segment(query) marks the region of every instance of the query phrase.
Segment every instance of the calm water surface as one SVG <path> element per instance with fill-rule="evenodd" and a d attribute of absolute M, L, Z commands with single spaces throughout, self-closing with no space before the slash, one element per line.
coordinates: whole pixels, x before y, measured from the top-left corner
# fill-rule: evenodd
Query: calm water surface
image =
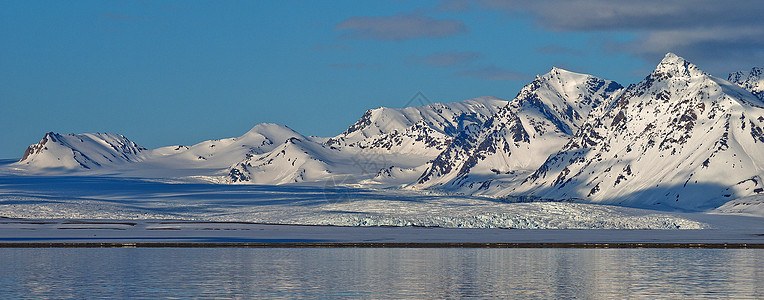
<path fill-rule="evenodd" d="M 281 249 L 213 248 L 139 249 L 0 249 L 0 298 L 149 298 L 164 297 L 193 298 L 351 298 L 443 298 L 500 296 L 518 298 L 722 298 L 740 299 L 764 298 L 764 250 L 666 249 Z"/>

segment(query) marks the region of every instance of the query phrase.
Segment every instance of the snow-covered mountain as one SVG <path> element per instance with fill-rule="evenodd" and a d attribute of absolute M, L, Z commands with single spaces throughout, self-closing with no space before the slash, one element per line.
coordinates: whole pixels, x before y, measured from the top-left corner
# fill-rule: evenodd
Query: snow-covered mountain
<path fill-rule="evenodd" d="M 437 103 L 400 109 L 382 108 L 369 110 L 342 134 L 328 138 L 306 137 L 282 125 L 261 123 L 240 137 L 205 141 L 192 146 L 174 146 L 148 150 L 118 134 L 47 134 L 39 143 L 29 147 L 21 161 L 9 165 L 11 173 L 51 174 L 61 171 L 87 174 L 189 180 L 236 184 L 283 184 L 301 182 L 421 189 L 437 189 L 494 197 L 522 197 L 526 199 L 572 200 L 666 209 L 705 210 L 718 207 L 731 199 L 764 194 L 764 103 L 760 68 L 731 74 L 728 81 L 714 77 L 674 54 L 667 54 L 653 72 L 640 82 L 624 88 L 615 82 L 556 68 L 525 86 L 512 101 L 484 97 L 446 104 Z"/>
<path fill-rule="evenodd" d="M 277 184 L 293 183 L 314 180 L 318 178 L 324 178 L 331 173 L 331 166 L 328 157 L 333 150 L 325 148 L 322 144 L 309 141 L 302 137 L 292 137 L 272 150 L 262 155 L 257 155 L 248 152 L 245 159 L 231 167 L 228 174 L 227 182 L 232 183 Z"/>
<path fill-rule="evenodd" d="M 434 103 L 424 106 L 401 108 L 403 109 L 383 108 L 367 110 L 358 121 L 341 134 L 328 140 L 326 144 L 330 146 L 342 148 L 346 147 L 383 152 L 410 153 L 435 156 L 446 148 L 457 134 L 472 124 L 481 124 L 509 102 L 493 97 L 481 97 L 468 100 L 446 104 Z"/>
<path fill-rule="evenodd" d="M 448 104 L 434 103 L 425 106 L 409 107 L 401 109 L 381 108 L 366 111 L 360 119 L 340 135 L 326 139 L 323 143 L 303 137 L 296 137 L 263 155 L 249 154 L 243 161 L 231 166 L 225 181 L 229 183 L 245 183 L 278 184 L 300 182 L 323 181 L 332 176 L 341 176 L 346 183 L 349 175 L 354 183 L 359 181 L 402 184 L 412 182 L 422 171 L 421 165 L 435 157 L 451 143 L 456 135 L 475 124 L 479 125 L 509 102 L 493 97 L 483 97 Z"/>
<path fill-rule="evenodd" d="M 263 123 L 256 126 L 240 137 L 205 141 L 192 146 L 172 146 L 149 150 L 140 146 L 121 135 L 96 133 L 63 135 L 50 132 L 38 143 L 29 147 L 20 161 L 11 165 L 12 168 L 33 173 L 55 170 L 74 171 L 87 171 L 93 173 L 114 171 L 119 172 L 129 172 L 137 176 L 148 174 L 175 175 L 182 173 L 203 176 L 215 176 L 232 165 L 244 159 L 248 155 L 262 154 L 271 151 L 292 137 L 303 136 L 285 126 L 275 124 Z"/>
<path fill-rule="evenodd" d="M 764 69 L 758 67 L 754 67 L 750 72 L 740 71 L 729 74 L 728 81 L 736 84 L 749 91 L 760 99 L 764 101 Z"/>
<path fill-rule="evenodd" d="M 497 195 L 530 195 L 534 197 L 553 199 L 569 199 L 647 207 L 665 207 L 696 210 L 717 207 L 729 200 L 762 192 L 764 167 L 764 103 L 738 86 L 703 72 L 696 66 L 669 52 L 651 74 L 642 81 L 614 95 L 607 104 L 595 109 L 571 140 L 520 185 L 502 191 Z"/>
<path fill-rule="evenodd" d="M 304 136 L 282 125 L 264 123 L 259 124 L 240 137 L 205 141 L 191 146 L 171 146 L 150 150 L 140 147 L 141 156 L 129 157 L 124 162 L 140 162 L 136 164 L 124 164 L 117 168 L 98 168 L 104 165 L 99 159 L 92 163 L 81 158 L 82 164 L 68 162 L 66 153 L 73 153 L 69 157 L 90 157 L 89 152 L 82 156 L 80 149 L 98 149 L 98 142 L 82 138 L 80 144 L 64 143 L 55 151 L 47 151 L 34 158 L 35 164 L 25 156 L 23 162 L 15 164 L 14 169 L 34 172 L 42 167 L 41 161 L 51 164 L 63 160 L 60 164 L 69 169 L 87 168 L 93 174 L 128 174 L 132 176 L 193 178 L 197 180 L 226 183 L 273 184 L 326 181 L 329 176 L 352 176 L 353 180 L 342 179 L 345 183 L 364 181 L 368 183 L 381 183 L 399 185 L 412 182 L 423 170 L 420 166 L 433 158 L 449 144 L 461 126 L 484 120 L 508 102 L 497 98 L 484 97 L 447 104 L 436 103 L 425 106 L 400 109 L 381 108 L 369 111 L 343 134 L 333 138 L 317 138 Z M 33 145 L 28 152 L 33 152 L 43 146 Z"/>
<path fill-rule="evenodd" d="M 241 136 L 233 138 L 210 140 L 198 143 L 192 146 L 172 146 L 151 150 L 150 161 L 157 164 L 165 163 L 170 169 L 174 166 L 189 166 L 195 168 L 203 168 L 224 169 L 243 159 L 248 155 L 259 155 L 270 151 L 281 145 L 291 138 L 296 137 L 306 138 L 286 126 L 269 123 L 260 123 Z"/>
<path fill-rule="evenodd" d="M 29 146 L 26 150 L 21 160 L 12 166 L 36 170 L 56 169 L 63 170 L 90 169 L 118 164 L 141 161 L 147 157 L 149 151 L 119 134 L 96 133 L 80 134 L 69 134 L 65 135 L 49 132 L 36 144 Z"/>
<path fill-rule="evenodd" d="M 435 158 L 415 186 L 419 188 L 437 186 L 450 189 L 473 190 L 478 187 L 485 188 L 490 185 L 490 180 L 500 177 L 514 177 L 519 174 L 531 172 L 540 166 L 548 156 L 559 150 L 577 130 L 592 109 L 597 107 L 612 94 L 622 88 L 620 84 L 592 76 L 575 73 L 554 67 L 549 73 L 536 77 L 534 81 L 524 87 L 514 99 L 487 120 L 472 130 L 463 130 L 448 147 Z"/>

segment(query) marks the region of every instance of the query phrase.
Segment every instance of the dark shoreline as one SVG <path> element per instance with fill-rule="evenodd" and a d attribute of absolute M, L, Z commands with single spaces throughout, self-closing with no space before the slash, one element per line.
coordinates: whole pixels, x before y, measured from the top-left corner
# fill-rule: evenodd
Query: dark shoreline
<path fill-rule="evenodd" d="M 758 243 L 627 243 L 342 243 L 298 242 L 270 243 L 251 242 L 191 242 L 185 243 L 181 242 L 141 243 L 92 243 L 83 242 L 79 243 L 0 243 L 0 248 L 566 248 L 599 249 L 618 248 L 616 249 L 632 248 L 636 249 L 649 248 L 676 249 L 764 249 L 764 244 Z"/>

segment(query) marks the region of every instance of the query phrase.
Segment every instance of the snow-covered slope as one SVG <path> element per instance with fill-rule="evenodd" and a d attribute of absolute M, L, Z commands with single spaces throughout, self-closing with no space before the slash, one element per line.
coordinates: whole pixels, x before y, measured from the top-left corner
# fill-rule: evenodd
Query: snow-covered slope
<path fill-rule="evenodd" d="M 99 168 L 97 167 L 141 161 L 147 157 L 147 150 L 119 134 L 98 133 L 76 134 L 69 134 L 65 135 L 49 132 L 42 139 L 39 143 L 29 146 L 26 150 L 22 159 L 11 167 L 37 170 L 56 169 L 70 170 Z"/>
<path fill-rule="evenodd" d="M 732 199 L 764 194 L 764 102 L 762 94 L 761 68 L 731 74 L 728 81 L 711 76 L 675 54 L 667 54 L 653 72 L 640 82 L 625 88 L 611 81 L 554 68 L 524 87 L 512 101 L 483 97 L 459 102 L 398 109 L 382 108 L 367 111 L 362 118 L 340 135 L 329 138 L 306 137 L 285 126 L 261 123 L 240 137 L 207 141 L 191 146 L 174 146 L 148 150 L 117 134 L 47 134 L 39 143 L 28 148 L 22 160 L 4 167 L 8 173 L 53 174 L 57 171 L 78 172 L 82 174 L 203 181 L 220 183 L 279 184 L 306 182 L 346 185 L 440 189 L 475 195 L 498 197 L 519 197 L 582 201 L 663 209 L 704 210 L 718 207 Z"/>
<path fill-rule="evenodd" d="M 294 137 L 304 137 L 286 126 L 269 123 L 262 123 L 255 126 L 245 134 L 239 137 L 204 141 L 192 146 L 172 146 L 151 150 L 151 162 L 167 168 L 185 168 L 189 167 L 210 169 L 224 169 L 229 167 L 233 164 L 242 160 L 249 155 L 256 155 L 268 152 L 283 144 L 287 140 Z"/>
<path fill-rule="evenodd" d="M 289 139 L 284 143 L 270 151 L 259 155 L 250 153 L 241 161 L 231 166 L 228 170 L 223 182 L 229 183 L 280 184 L 306 182 L 323 182 L 330 185 L 342 185 L 363 183 L 372 184 L 397 185 L 410 182 L 422 171 L 416 168 L 425 162 L 425 158 L 421 155 L 406 153 L 375 153 L 368 149 L 361 149 L 350 147 L 339 148 L 323 144 L 302 136 L 297 136 Z"/>
<path fill-rule="evenodd" d="M 320 144 L 307 140 L 303 137 L 292 137 L 269 152 L 262 155 L 247 154 L 245 159 L 231 167 L 228 174 L 227 182 L 234 183 L 277 184 L 281 184 L 308 181 L 324 178 L 332 172 L 328 156 L 331 156 L 330 151 L 338 151 L 327 148 Z"/>
<path fill-rule="evenodd" d="M 657 207 L 699 210 L 717 207 L 729 200 L 762 192 L 764 167 L 764 103 L 740 87 L 729 82 L 709 75 L 684 59 L 669 53 L 651 74 L 638 84 L 630 86 L 613 97 L 609 103 L 595 110 L 577 133 L 559 152 L 552 156 L 520 186 L 506 189 L 497 195 L 529 195 L 542 198 L 559 199 L 579 198 L 587 201 L 645 207 Z"/>
<path fill-rule="evenodd" d="M 750 72 L 738 71 L 740 72 L 731 73 L 728 78 L 728 82 L 729 81 L 736 84 L 749 91 L 760 99 L 764 101 L 764 77 L 761 75 L 764 73 L 764 69 L 758 67 L 754 67 Z"/>
<path fill-rule="evenodd" d="M 764 217 L 764 194 L 759 194 L 750 196 L 736 199 L 732 200 L 717 208 L 713 210 L 714 213 L 725 214 L 736 214 L 751 215 L 760 217 Z"/>
<path fill-rule="evenodd" d="M 499 177 L 513 177 L 518 174 L 534 170 L 540 166 L 548 156 L 554 153 L 568 141 L 582 123 L 593 108 L 597 107 L 612 94 L 622 88 L 619 84 L 592 76 L 571 72 L 554 67 L 550 72 L 542 76 L 537 76 L 535 80 L 523 88 L 514 99 L 487 120 L 472 130 L 464 130 L 458 135 L 453 143 L 434 160 L 418 180 L 416 187 L 425 187 L 440 186 L 453 189 L 472 190 L 477 187 L 486 188 L 490 185 L 488 181 L 475 185 L 476 181 L 491 179 Z"/>
<path fill-rule="evenodd" d="M 422 171 L 421 165 L 433 158 L 450 144 L 456 134 L 471 124 L 482 122 L 508 102 L 491 96 L 447 104 L 434 103 L 424 106 L 399 109 L 383 108 L 369 110 L 353 125 L 340 135 L 324 140 L 296 136 L 285 143 L 265 153 L 247 153 L 246 158 L 230 166 L 224 182 L 233 183 L 281 184 L 287 183 L 341 180 L 345 184 L 361 182 L 398 185 L 413 181 Z"/>
<path fill-rule="evenodd" d="M 700 214 L 669 213 L 604 205 L 573 203 L 504 203 L 493 199 L 454 195 L 439 195 L 429 192 L 400 190 L 330 187 L 302 184 L 294 186 L 263 185 L 229 186 L 220 185 L 180 184 L 108 177 L 98 177 L 85 180 L 79 176 L 49 176 L 38 178 L 0 175 L 0 232 L 8 242 L 8 218 L 41 219 L 63 219 L 151 220 L 157 229 L 168 229 L 172 224 L 154 221 L 171 219 L 190 220 L 200 222 L 231 222 L 347 226 L 429 226 L 461 228 L 589 229 L 598 228 L 621 229 L 689 229 L 718 228 Z M 41 221 L 43 227 L 57 230 L 60 235 L 90 227 L 101 238 L 110 226 L 104 222 L 90 223 L 68 222 L 64 225 Z M 19 237 L 25 240 L 37 232 L 28 221 L 19 224 Z M 197 228 L 183 228 L 175 237 L 184 237 Z M 242 238 L 251 239 L 261 235 L 255 232 L 242 233 Z M 129 232 L 119 231 L 122 238 L 131 239 L 136 237 Z M 753 222 L 748 221 L 742 226 L 763 225 L 764 220 Z M 324 235 L 311 237 L 308 231 L 303 238 L 323 240 Z M 502 236 L 515 236 L 513 232 L 496 232 Z M 210 229 L 211 224 L 207 223 L 197 229 Z M 732 220 L 746 222 L 745 218 L 737 217 Z M 211 236 L 204 232 L 204 239 L 208 240 Z M 119 221 L 122 227 L 135 227 L 126 225 Z"/>
<path fill-rule="evenodd" d="M 127 176 L 148 177 L 167 177 L 174 178 L 192 176 L 210 177 L 221 176 L 232 165 L 243 160 L 249 155 L 259 155 L 270 151 L 283 144 L 292 137 L 304 137 L 285 126 L 275 124 L 263 123 L 256 126 L 240 137 L 205 141 L 192 146 L 172 146 L 148 150 L 117 134 L 74 134 L 64 135 L 49 133 L 37 144 L 29 147 L 21 161 L 9 167 L 27 173 L 38 173 L 52 170 L 85 171 L 89 174 L 123 174 Z"/>
<path fill-rule="evenodd" d="M 427 155 L 434 157 L 448 146 L 455 135 L 471 124 L 483 122 L 507 104 L 506 100 L 490 97 L 481 97 L 468 100 L 446 104 L 434 103 L 424 106 L 397 109 L 389 108 L 379 108 L 366 111 L 360 119 L 341 134 L 328 140 L 327 145 L 340 148 L 349 147 L 367 150 L 378 151 Z"/>
<path fill-rule="evenodd" d="M 414 181 L 423 170 L 420 166 L 434 157 L 449 144 L 460 128 L 474 122 L 481 122 L 508 102 L 497 98 L 484 97 L 448 104 L 431 104 L 426 106 L 397 109 L 382 108 L 368 111 L 363 118 L 340 136 L 332 138 L 306 137 L 284 126 L 266 123 L 257 125 L 241 137 L 205 141 L 192 146 L 172 146 L 149 150 L 141 148 L 141 157 L 127 161 L 141 163 L 124 165 L 119 168 L 99 168 L 104 165 L 98 161 L 94 163 L 82 162 L 84 167 L 97 170 L 88 174 L 123 174 L 134 177 L 148 177 L 189 178 L 206 181 L 233 183 L 280 184 L 296 182 L 327 181 L 332 176 L 351 175 L 353 179 L 344 183 L 364 181 L 371 184 L 401 185 Z M 45 157 L 34 161 L 55 162 L 64 159 L 64 150 L 49 152 Z M 24 166 L 18 165 L 16 169 L 35 172 L 42 165 L 25 161 Z M 88 149 L 94 147 L 86 145 L 94 141 L 86 140 L 78 147 Z M 64 165 L 73 168 L 81 163 L 64 161 Z M 36 149 L 43 146 L 32 146 L 29 151 Z M 63 148 L 71 148 L 66 143 Z"/>

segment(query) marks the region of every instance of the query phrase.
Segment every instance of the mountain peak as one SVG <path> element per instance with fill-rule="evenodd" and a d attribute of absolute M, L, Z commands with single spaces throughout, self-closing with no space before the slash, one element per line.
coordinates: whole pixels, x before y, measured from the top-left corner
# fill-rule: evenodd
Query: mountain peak
<path fill-rule="evenodd" d="M 69 134 L 63 135 L 49 131 L 44 136 L 41 141 L 28 147 L 22 159 L 17 163 L 41 168 L 77 169 L 90 169 L 106 165 L 139 161 L 145 159 L 147 149 L 136 144 L 120 134 L 99 133 Z"/>
<path fill-rule="evenodd" d="M 544 77 L 551 75 L 553 76 L 556 75 L 575 74 L 580 74 L 571 71 L 554 66 L 553 66 L 547 74 L 541 76 Z"/>
<path fill-rule="evenodd" d="M 663 60 L 662 61 L 672 61 L 685 60 L 681 57 L 680 57 L 674 53 L 670 52 L 666 53 Z"/>
<path fill-rule="evenodd" d="M 750 72 L 744 71 L 740 71 L 733 73 L 729 74 L 728 81 L 729 81 L 737 85 L 750 92 L 757 97 L 763 101 L 764 101 L 764 76 L 761 75 L 764 73 L 764 68 L 757 67 L 753 67 Z"/>
<path fill-rule="evenodd" d="M 287 126 L 273 123 L 268 123 L 265 122 L 257 124 L 247 132 L 259 132 L 269 130 L 278 130 L 289 129 Z"/>
<path fill-rule="evenodd" d="M 269 139 L 273 142 L 280 142 L 292 137 L 301 135 L 290 128 L 286 126 L 272 123 L 259 123 L 241 137 L 254 136 L 263 136 Z"/>
<path fill-rule="evenodd" d="M 750 72 L 740 71 L 729 74 L 728 81 L 735 82 L 752 81 L 756 80 L 757 81 L 762 79 L 762 74 L 764 74 L 764 68 L 757 67 L 753 67 Z"/>
<path fill-rule="evenodd" d="M 682 77 L 686 78 L 704 75 L 705 73 L 696 66 L 683 58 L 673 53 L 669 52 L 657 66 L 652 74 L 659 75 L 663 75 L 663 77 Z"/>

